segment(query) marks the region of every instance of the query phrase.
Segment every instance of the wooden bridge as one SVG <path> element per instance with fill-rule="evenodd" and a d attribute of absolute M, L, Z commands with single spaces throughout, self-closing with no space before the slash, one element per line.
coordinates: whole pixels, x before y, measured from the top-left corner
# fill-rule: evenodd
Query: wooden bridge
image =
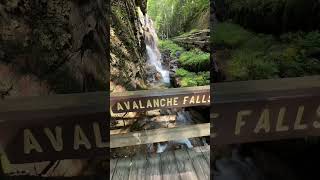
<path fill-rule="evenodd" d="M 211 93 L 215 95 L 210 98 L 210 86 L 200 87 L 118 93 L 111 94 L 110 98 L 106 92 L 44 96 L 38 97 L 8 98 L 0 101 L 0 144 L 4 147 L 11 162 L 16 163 L 35 162 L 51 160 L 79 158 L 88 158 L 96 156 L 104 156 L 109 153 L 109 148 L 113 148 L 153 143 L 196 137 L 211 136 L 211 144 L 221 144 L 259 141 L 320 135 L 320 76 L 254 81 L 219 83 L 211 85 Z M 109 126 L 109 115 L 107 107 L 114 113 L 119 113 L 145 111 L 156 109 L 181 107 L 208 106 L 212 102 L 211 108 L 211 134 L 210 130 L 210 123 L 192 125 L 170 128 L 164 128 L 139 132 L 132 132 L 124 134 L 114 134 L 110 136 L 107 130 Z M 192 174 L 197 162 L 208 162 L 208 156 L 201 150 L 182 150 L 154 156 L 139 156 L 128 159 L 122 159 L 112 160 L 113 174 L 114 179 L 122 176 L 118 168 L 126 169 L 124 176 L 140 173 L 136 168 L 149 166 L 151 162 L 159 162 L 157 177 L 161 176 L 165 179 L 168 174 L 164 162 L 175 162 L 171 165 L 177 168 L 171 174 L 180 174 L 176 177 L 182 177 L 186 174 Z M 40 146 L 32 146 L 25 144 L 24 137 L 35 139 Z M 180 157 L 184 157 L 189 160 L 186 167 L 180 167 L 181 162 Z M 83 141 L 79 136 L 73 137 L 78 134 L 84 134 L 89 141 Z M 151 174 L 146 168 L 141 173 Z M 51 135 L 57 135 L 58 139 L 53 140 Z M 194 157 L 201 157 L 205 160 L 195 160 Z M 200 152 L 201 156 L 191 156 Z M 136 158 L 142 158 L 142 161 L 135 161 Z M 61 142 L 67 146 L 61 147 Z M 182 168 L 189 168 L 188 172 Z M 196 174 L 198 178 L 202 175 Z"/>
<path fill-rule="evenodd" d="M 111 159 L 110 168 L 110 179 L 115 180 L 130 179 L 134 179 L 138 180 L 143 179 L 162 180 L 180 180 L 184 179 L 197 180 L 210 178 L 210 147 L 208 146 L 196 147 L 192 149 L 181 149 L 173 151 L 169 151 L 159 154 L 139 154 L 132 157 L 117 159 Z M 118 103 L 125 102 L 128 104 L 138 102 L 136 108 L 131 108 L 131 111 L 145 111 L 148 100 L 151 100 L 149 109 L 164 108 L 186 107 L 197 106 L 210 106 L 210 86 L 203 86 L 201 87 L 182 88 L 174 89 L 143 91 L 112 94 L 111 99 L 111 110 L 120 112 L 116 108 Z M 110 138 L 110 147 L 114 148 L 139 145 L 178 140 L 197 137 L 210 136 L 210 123 L 199 124 L 180 126 L 172 128 L 163 128 L 150 130 L 146 130 L 139 132 L 133 132 L 122 134 L 113 134 Z M 160 102 L 155 108 L 151 102 L 158 101 Z M 130 111 L 127 108 L 125 112 Z M 140 105 L 138 104 L 142 100 Z"/>
<path fill-rule="evenodd" d="M 115 159 L 111 159 L 110 164 L 110 179 L 115 180 L 122 180 L 126 179 L 139 180 L 143 179 L 150 180 L 210 180 L 210 146 L 202 146 L 200 147 L 196 147 L 192 149 L 183 149 L 172 151 L 165 152 L 160 154 L 144 155 L 140 154 L 130 158 Z"/>
<path fill-rule="evenodd" d="M 109 125 L 107 108 L 110 102 L 110 110 L 118 113 L 132 111 L 142 111 L 167 108 L 176 108 L 198 106 L 210 106 L 210 86 L 204 86 L 202 87 L 184 88 L 118 93 L 111 94 L 110 98 L 107 93 L 101 92 L 78 94 L 57 95 L 36 97 L 8 98 L 0 102 L 0 143 L 4 148 L 11 163 L 24 163 L 48 161 L 53 161 L 61 159 L 72 159 L 85 158 L 97 156 L 104 156 L 108 154 L 110 148 L 129 146 L 206 136 L 210 136 L 210 127 L 209 123 L 184 126 L 172 128 L 163 128 L 138 132 L 134 132 L 123 134 L 113 134 L 110 136 L 107 130 Z M 168 153 L 168 155 L 145 156 L 146 160 L 145 163 L 150 163 L 153 159 L 158 160 L 158 168 L 168 161 L 164 158 L 172 158 L 168 164 L 173 163 L 171 166 L 176 167 L 179 159 L 183 163 L 189 162 L 189 168 L 194 166 L 198 167 L 200 165 L 207 169 L 200 174 L 194 174 L 196 169 L 181 169 L 186 167 L 179 165 L 179 169 L 174 169 L 181 174 L 176 177 L 187 177 L 183 174 L 188 172 L 183 172 L 189 170 L 192 176 L 209 177 L 209 150 L 207 146 L 203 149 L 183 150 Z M 128 167 L 135 161 L 131 159 L 122 160 L 112 160 L 112 162 L 116 161 L 114 176 L 115 180 L 123 162 L 129 162 Z M 75 142 L 76 134 L 80 133 L 88 138 L 87 143 L 82 140 L 79 142 Z M 25 137 L 38 144 L 26 144 Z M 163 169 L 157 169 L 164 175 L 168 173 Z M 75 150 L 75 146 L 80 147 Z M 187 159 L 182 161 L 182 157 Z M 58 144 L 64 144 L 63 147 Z"/>

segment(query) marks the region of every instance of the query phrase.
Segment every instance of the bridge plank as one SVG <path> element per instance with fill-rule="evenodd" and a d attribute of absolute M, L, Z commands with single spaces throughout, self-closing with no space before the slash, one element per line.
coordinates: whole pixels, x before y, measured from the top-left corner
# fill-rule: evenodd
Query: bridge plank
<path fill-rule="evenodd" d="M 112 179 L 114 173 L 117 163 L 118 159 L 110 159 L 110 180 Z"/>
<path fill-rule="evenodd" d="M 208 136 L 210 136 L 210 123 L 204 123 L 206 124 L 201 124 L 191 125 L 173 128 L 163 128 L 138 132 L 134 132 L 125 134 L 121 134 L 111 135 L 110 140 L 110 147 L 113 148 L 120 147 L 137 145 L 151 143 L 161 142 L 190 138 Z"/>
<path fill-rule="evenodd" d="M 128 165 L 131 163 L 131 159 L 129 158 L 122 158 L 118 160 L 115 171 L 114 172 L 112 180 L 122 180 L 129 179 L 130 166 Z"/>
<path fill-rule="evenodd" d="M 190 158 L 186 150 L 182 149 L 183 150 L 178 150 L 174 151 L 174 154 L 177 162 L 177 167 L 181 177 L 181 179 L 186 180 L 198 180 L 198 179 L 197 175 L 193 166 Z"/>
<path fill-rule="evenodd" d="M 199 149 L 203 154 L 209 166 L 210 166 L 210 145 L 205 145 L 207 146 L 203 146 L 195 147 L 195 149 Z"/>
<path fill-rule="evenodd" d="M 162 180 L 181 180 L 181 179 L 177 166 L 175 157 L 172 151 L 169 151 L 161 153 L 160 158 L 161 158 L 162 176 Z"/>
<path fill-rule="evenodd" d="M 195 167 L 195 172 L 196 172 L 199 179 L 204 180 L 209 180 L 210 178 L 210 167 L 201 151 L 199 152 L 198 152 L 193 149 L 192 150 L 188 149 L 187 151 L 193 164 L 194 169 Z"/>
<path fill-rule="evenodd" d="M 160 156 L 158 155 L 151 155 L 153 156 L 148 156 L 147 158 L 146 171 L 146 175 L 145 180 L 162 180 L 161 177 L 161 173 L 160 160 Z"/>
<path fill-rule="evenodd" d="M 132 158 L 131 167 L 129 176 L 129 180 L 141 180 L 145 178 L 146 174 L 146 166 L 147 160 L 145 155 L 139 154 Z"/>

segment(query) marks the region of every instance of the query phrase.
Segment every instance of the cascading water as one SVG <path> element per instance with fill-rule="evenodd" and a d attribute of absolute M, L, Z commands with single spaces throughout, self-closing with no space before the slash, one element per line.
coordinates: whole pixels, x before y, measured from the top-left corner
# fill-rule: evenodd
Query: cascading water
<path fill-rule="evenodd" d="M 142 23 L 144 30 L 144 34 L 147 53 L 148 57 L 148 61 L 147 61 L 150 65 L 154 66 L 157 72 L 161 74 L 162 79 L 162 83 L 167 84 L 165 85 L 170 85 L 170 76 L 169 71 L 162 67 L 162 60 L 160 51 L 158 47 L 158 38 L 157 34 L 153 25 L 153 21 L 147 15 L 143 16 L 144 15 L 140 16 L 140 22 Z M 177 116 L 176 120 L 178 124 L 190 124 L 192 121 L 189 113 L 183 110 L 181 111 L 176 112 Z M 190 148 L 194 147 L 193 146 L 189 139 L 183 139 L 179 140 L 173 141 L 173 143 L 182 144 L 186 145 L 186 147 Z M 163 152 L 167 149 L 168 145 L 168 143 L 160 144 L 162 143 L 157 143 L 157 153 L 159 153 Z M 149 147 L 153 146 L 149 144 Z"/>
<path fill-rule="evenodd" d="M 155 67 L 158 73 L 159 72 L 160 73 L 162 78 L 162 82 L 166 84 L 170 84 L 170 80 L 169 71 L 163 68 L 161 61 L 161 54 L 158 48 L 158 38 L 154 27 L 153 26 L 153 21 L 147 16 L 149 15 L 145 15 L 144 20 L 145 37 L 145 41 L 148 58 L 148 63 L 149 63 Z"/>

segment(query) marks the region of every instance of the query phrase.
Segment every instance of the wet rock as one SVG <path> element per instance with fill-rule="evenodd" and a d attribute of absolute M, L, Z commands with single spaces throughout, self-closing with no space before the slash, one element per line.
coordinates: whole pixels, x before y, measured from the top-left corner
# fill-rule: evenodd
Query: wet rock
<path fill-rule="evenodd" d="M 159 81 L 163 78 L 162 77 L 161 73 L 157 72 L 155 76 L 155 80 L 158 81 Z"/>
<path fill-rule="evenodd" d="M 111 7 L 112 13 L 110 45 L 111 53 L 111 79 L 117 84 L 125 86 L 129 90 L 142 89 L 146 88 L 148 73 L 145 68 L 147 59 L 146 52 L 146 47 L 145 43 L 144 38 L 145 29 L 143 29 L 144 17 L 146 10 L 146 0 L 111 0 Z"/>
<path fill-rule="evenodd" d="M 159 108 L 158 110 L 154 110 L 148 111 L 146 112 L 146 116 L 159 116 L 161 113 Z"/>
<path fill-rule="evenodd" d="M 204 51 L 209 52 L 210 50 L 209 44 L 210 34 L 210 30 L 208 29 L 202 29 L 204 30 L 195 31 L 185 35 L 179 36 L 173 39 L 174 42 L 187 49 L 198 48 Z"/>

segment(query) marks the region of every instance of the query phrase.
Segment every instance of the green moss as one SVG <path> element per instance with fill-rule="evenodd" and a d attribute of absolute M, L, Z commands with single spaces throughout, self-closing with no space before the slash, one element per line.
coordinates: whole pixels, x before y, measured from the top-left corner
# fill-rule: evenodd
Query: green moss
<path fill-rule="evenodd" d="M 279 70 L 275 62 L 269 61 L 264 58 L 263 57 L 263 53 L 261 52 L 246 50 L 239 50 L 232 56 L 231 60 L 228 64 L 227 72 L 231 80 L 244 80 L 265 79 L 276 78 Z"/>
<path fill-rule="evenodd" d="M 239 46 L 246 41 L 247 41 L 252 37 L 252 33 L 251 33 L 240 26 L 236 24 L 228 23 L 219 23 L 215 28 L 214 33 L 212 33 L 211 40 L 215 45 L 220 46 L 224 46 L 233 48 Z"/>
<path fill-rule="evenodd" d="M 224 69 L 227 73 L 228 79 L 235 80 L 266 79 L 278 77 L 296 77 L 310 75 L 320 74 L 320 35 L 319 31 L 287 33 L 277 37 L 265 34 L 258 34 L 247 31 L 238 25 L 229 23 L 222 23 L 217 26 L 212 38 L 213 43 L 216 47 L 223 46 L 224 48 L 228 48 L 231 54 L 231 59 L 227 59 L 226 67 Z"/>
<path fill-rule="evenodd" d="M 176 76 L 181 78 L 181 87 L 187 87 L 198 86 L 209 85 L 210 83 L 210 73 L 209 71 L 196 73 L 194 72 L 190 72 L 182 68 L 180 68 L 176 70 Z"/>
<path fill-rule="evenodd" d="M 170 56 L 176 58 L 176 53 L 179 52 L 184 52 L 185 50 L 181 47 L 173 42 L 174 41 L 168 40 L 160 40 L 159 43 L 159 47 L 162 52 L 166 51 L 170 52 Z"/>
<path fill-rule="evenodd" d="M 179 56 L 179 61 L 182 67 L 183 67 L 188 70 L 196 72 L 209 70 L 210 66 L 210 54 L 208 53 L 206 53 L 198 49 L 196 49 L 182 53 L 180 57 Z"/>
<path fill-rule="evenodd" d="M 178 36 L 179 37 L 184 37 L 189 36 L 198 31 L 200 30 L 198 29 L 192 29 L 191 31 L 184 33 Z"/>
<path fill-rule="evenodd" d="M 277 43 L 275 39 L 272 35 L 259 34 L 257 35 L 252 35 L 251 38 L 247 39 L 248 40 L 242 43 L 241 48 L 243 48 L 258 51 L 265 51 L 269 49 L 272 45 Z"/>
<path fill-rule="evenodd" d="M 191 76 L 190 75 L 191 73 L 190 72 L 182 68 L 180 68 L 176 70 L 176 76 L 181 77 Z M 195 73 L 192 73 L 192 75 L 193 74 Z"/>
<path fill-rule="evenodd" d="M 192 79 L 194 78 L 188 77 L 184 77 L 183 79 L 182 77 L 181 83 L 181 87 L 190 87 L 197 86 L 198 85 L 196 81 L 197 80 Z"/>

